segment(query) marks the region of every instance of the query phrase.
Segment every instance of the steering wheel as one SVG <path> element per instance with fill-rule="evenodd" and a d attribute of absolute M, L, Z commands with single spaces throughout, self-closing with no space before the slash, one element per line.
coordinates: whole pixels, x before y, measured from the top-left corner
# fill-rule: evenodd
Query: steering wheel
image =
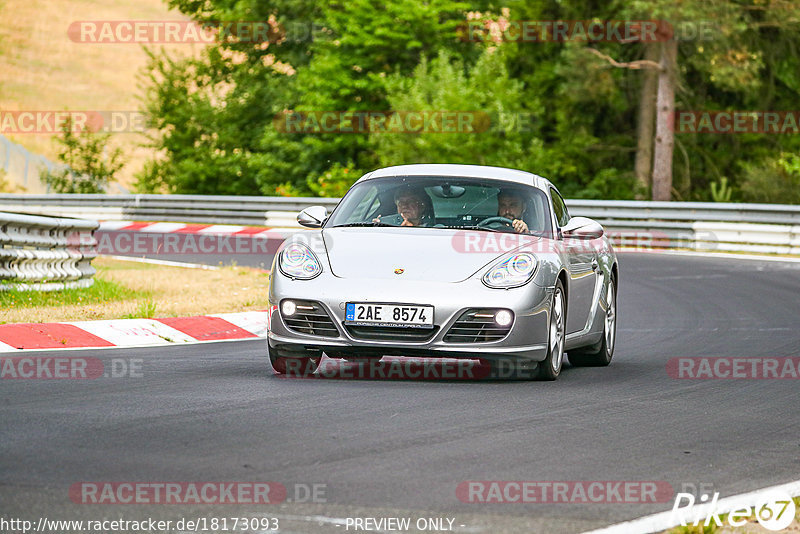
<path fill-rule="evenodd" d="M 494 216 L 483 220 L 476 225 L 479 227 L 486 227 L 492 224 L 501 224 L 505 226 L 513 228 L 513 221 L 507 218 L 499 216 Z"/>

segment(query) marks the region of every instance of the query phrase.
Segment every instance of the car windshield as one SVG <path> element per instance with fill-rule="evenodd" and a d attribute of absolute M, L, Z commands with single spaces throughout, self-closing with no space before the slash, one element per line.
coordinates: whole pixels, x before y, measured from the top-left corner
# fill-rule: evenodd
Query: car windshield
<path fill-rule="evenodd" d="M 532 186 L 479 178 L 437 177 L 402 177 L 398 176 L 366 180 L 356 185 L 348 192 L 325 225 L 326 228 L 349 226 L 416 226 L 420 227 L 515 232 L 513 220 L 522 220 L 527 227 L 526 234 L 547 235 L 551 228 L 547 197 L 542 191 Z"/>

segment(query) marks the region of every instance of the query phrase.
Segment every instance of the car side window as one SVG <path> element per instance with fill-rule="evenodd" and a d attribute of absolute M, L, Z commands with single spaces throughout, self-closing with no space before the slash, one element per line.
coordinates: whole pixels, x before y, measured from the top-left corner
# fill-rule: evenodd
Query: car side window
<path fill-rule="evenodd" d="M 559 227 L 565 226 L 568 222 L 570 218 L 566 205 L 563 199 L 556 190 L 551 188 L 551 194 L 555 216 Z"/>

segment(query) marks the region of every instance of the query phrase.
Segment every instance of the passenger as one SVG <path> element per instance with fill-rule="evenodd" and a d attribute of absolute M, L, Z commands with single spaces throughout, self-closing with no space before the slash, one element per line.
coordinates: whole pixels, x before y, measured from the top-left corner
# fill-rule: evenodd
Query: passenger
<path fill-rule="evenodd" d="M 393 216 L 388 216 L 381 220 L 381 215 L 374 219 L 373 222 L 384 222 L 390 224 L 396 224 L 400 226 L 431 226 L 433 222 L 433 209 L 431 200 L 423 188 L 409 186 L 397 188 L 394 194 L 394 200 L 397 210 L 397 215 Z"/>

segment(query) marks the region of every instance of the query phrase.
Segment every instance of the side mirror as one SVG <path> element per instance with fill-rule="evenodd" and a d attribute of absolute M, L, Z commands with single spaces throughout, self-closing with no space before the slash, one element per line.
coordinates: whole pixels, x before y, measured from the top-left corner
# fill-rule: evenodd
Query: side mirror
<path fill-rule="evenodd" d="M 328 217 L 327 210 L 324 206 L 312 206 L 302 210 L 297 216 L 298 223 L 302 226 L 310 228 L 320 228 L 324 223 Z"/>
<path fill-rule="evenodd" d="M 572 217 L 566 225 L 562 228 L 562 232 L 565 238 L 590 240 L 599 238 L 604 235 L 604 229 L 599 223 L 589 218 L 583 217 Z"/>

